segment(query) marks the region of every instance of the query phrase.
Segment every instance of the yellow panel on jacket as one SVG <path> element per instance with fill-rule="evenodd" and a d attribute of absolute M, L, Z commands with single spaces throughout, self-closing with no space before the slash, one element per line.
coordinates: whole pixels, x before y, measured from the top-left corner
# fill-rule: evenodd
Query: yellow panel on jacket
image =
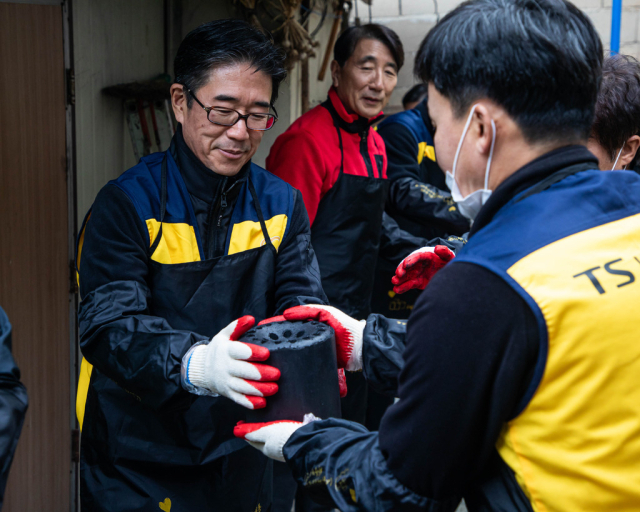
<path fill-rule="evenodd" d="M 82 359 L 80 373 L 78 382 L 78 386 L 76 402 L 76 413 L 80 429 L 82 431 L 85 410 L 87 397 L 93 366 L 83 357 Z"/>
<path fill-rule="evenodd" d="M 640 342 L 638 332 L 640 293 L 640 215 L 634 215 L 563 238 L 528 255 L 511 266 L 507 272 L 538 304 L 546 322 L 548 334 L 548 351 L 545 368 L 537 390 L 523 412 L 505 426 L 497 445 L 499 453 L 512 470 L 536 512 L 549 511 L 640 511 Z"/>
<path fill-rule="evenodd" d="M 241 252 L 260 247 L 265 244 L 265 239 L 259 222 L 249 221 L 245 221 L 234 225 L 232 230 L 228 254 L 230 255 Z M 265 220 L 265 224 L 273 245 L 277 250 L 281 242 L 285 232 L 288 220 L 286 215 L 282 214 L 275 216 L 268 220 Z"/>
<path fill-rule="evenodd" d="M 419 142 L 419 149 L 417 157 L 418 164 L 420 164 L 425 156 L 431 160 L 435 162 L 436 160 L 435 151 L 435 147 L 431 146 L 426 142 Z"/>
<path fill-rule="evenodd" d="M 184 223 L 172 223 L 162 222 L 162 237 L 151 258 L 153 260 L 163 264 L 175 264 L 200 261 L 201 260 L 194 228 L 188 224 Z M 160 229 L 160 222 L 154 219 L 147 219 L 146 222 L 149 233 L 149 237 L 152 246 L 154 240 Z"/>

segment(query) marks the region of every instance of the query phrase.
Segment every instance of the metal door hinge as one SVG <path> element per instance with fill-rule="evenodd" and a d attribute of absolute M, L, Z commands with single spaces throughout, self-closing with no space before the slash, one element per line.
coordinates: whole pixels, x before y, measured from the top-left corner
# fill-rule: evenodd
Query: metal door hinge
<path fill-rule="evenodd" d="M 67 97 L 67 105 L 75 105 L 75 75 L 73 69 L 66 69 L 66 75 Z"/>
<path fill-rule="evenodd" d="M 75 294 L 79 293 L 78 284 L 78 278 L 75 263 L 73 260 L 69 262 L 69 292 Z"/>

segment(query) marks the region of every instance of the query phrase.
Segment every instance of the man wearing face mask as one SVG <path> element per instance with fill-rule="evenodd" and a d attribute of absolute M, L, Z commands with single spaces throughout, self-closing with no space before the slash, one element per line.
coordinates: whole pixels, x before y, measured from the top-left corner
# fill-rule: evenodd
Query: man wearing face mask
<path fill-rule="evenodd" d="M 618 170 L 633 169 L 637 162 L 637 154 L 640 143 L 640 64 L 634 57 L 623 55 L 611 55 L 605 59 L 603 66 L 603 76 L 595 112 L 595 117 L 587 147 L 598 158 L 600 170 Z"/>
<path fill-rule="evenodd" d="M 250 162 L 264 134 L 276 121 L 274 102 L 285 73 L 282 54 L 265 34 L 240 20 L 219 20 L 203 25 L 188 34 L 179 47 L 175 61 L 176 82 L 171 87 L 172 105 L 179 127 L 167 151 L 150 155 L 101 189 L 80 233 L 77 261 L 82 302 L 79 311 L 80 346 L 84 357 L 78 391 L 77 413 L 82 431 L 80 473 L 82 510 L 92 511 L 138 511 L 143 510 L 236 511 L 271 510 L 273 463 L 232 436 L 233 425 L 244 418 L 246 409 L 262 408 L 278 388 L 279 371 L 268 365 L 266 349 L 235 341 L 255 323 L 294 305 L 325 302 L 315 256 L 311 248 L 309 225 L 301 195 L 288 184 Z"/>
<path fill-rule="evenodd" d="M 378 432 L 370 432 L 356 424 L 334 419 L 236 427 L 236 432 L 269 455 L 286 459 L 295 476 L 316 499 L 336 504 L 340 510 L 453 511 L 462 495 L 470 511 L 635 510 L 640 509 L 640 386 L 640 329 L 636 306 L 640 300 L 640 175 L 622 172 L 599 172 L 597 159 L 586 149 L 601 79 L 602 44 L 589 18 L 565 0 L 470 0 L 449 13 L 427 34 L 416 59 L 416 72 L 429 86 L 429 113 L 434 125 L 438 158 L 463 211 L 473 219 L 468 243 L 452 262 L 439 272 L 421 295 L 408 322 L 404 363 L 398 386 L 399 400 L 387 410 Z M 366 362 L 369 341 L 365 332 L 362 351 Z"/>
<path fill-rule="evenodd" d="M 379 251 L 397 262 L 412 251 L 426 245 L 446 244 L 455 250 L 464 243 L 456 237 L 451 242 L 438 238 L 430 242 L 401 231 L 393 220 L 384 213 L 389 184 L 386 174 L 387 163 L 383 139 L 370 127 L 381 114 L 397 82 L 397 74 L 404 62 L 404 52 L 397 34 L 383 25 L 371 24 L 347 29 L 336 41 L 331 69 L 333 85 L 327 100 L 301 117 L 275 141 L 266 163 L 268 169 L 301 191 L 311 223 L 311 241 L 318 258 L 323 287 L 331 305 L 358 319 L 365 319 L 371 313 L 371 299 L 376 260 Z M 348 396 L 343 399 L 342 416 L 364 424 L 366 404 L 366 385 L 361 374 L 347 373 Z"/>

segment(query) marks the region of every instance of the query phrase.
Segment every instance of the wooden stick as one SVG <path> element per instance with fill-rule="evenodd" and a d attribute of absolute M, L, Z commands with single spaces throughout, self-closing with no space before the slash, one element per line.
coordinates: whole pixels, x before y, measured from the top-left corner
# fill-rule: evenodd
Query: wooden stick
<path fill-rule="evenodd" d="M 340 10 L 335 13 L 335 16 L 329 40 L 326 49 L 322 65 L 319 72 L 318 77 L 318 81 L 323 81 L 330 59 L 337 36 L 343 12 Z"/>

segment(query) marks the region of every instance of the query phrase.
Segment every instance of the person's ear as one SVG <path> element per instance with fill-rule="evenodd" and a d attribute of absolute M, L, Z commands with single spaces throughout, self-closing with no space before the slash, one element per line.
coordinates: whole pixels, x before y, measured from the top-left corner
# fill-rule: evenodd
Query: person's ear
<path fill-rule="evenodd" d="M 628 166 L 634 158 L 640 146 L 640 136 L 635 135 L 626 140 L 624 145 L 620 156 L 619 163 L 620 167 L 628 167 Z"/>
<path fill-rule="evenodd" d="M 333 87 L 337 88 L 339 86 L 341 74 L 341 68 L 336 60 L 333 60 L 330 65 L 331 74 Z"/>
<path fill-rule="evenodd" d="M 172 108 L 177 122 L 183 124 L 186 114 L 186 110 L 188 110 L 186 93 L 183 86 L 180 84 L 175 83 L 171 85 L 170 91 Z"/>
<path fill-rule="evenodd" d="M 472 123 L 469 130 L 474 134 L 475 143 L 477 151 L 484 156 L 488 157 L 491 150 L 492 143 L 494 136 L 494 128 L 491 122 L 492 119 L 489 111 L 486 106 L 481 103 L 478 103 L 475 108 L 472 120 Z"/>

